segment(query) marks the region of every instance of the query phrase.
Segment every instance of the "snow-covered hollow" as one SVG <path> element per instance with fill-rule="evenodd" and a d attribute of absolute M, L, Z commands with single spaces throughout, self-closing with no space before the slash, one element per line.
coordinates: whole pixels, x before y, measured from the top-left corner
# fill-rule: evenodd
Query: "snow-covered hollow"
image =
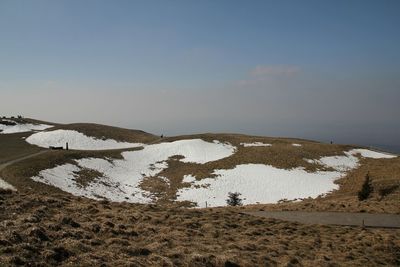
<path fill-rule="evenodd" d="M 24 124 L 18 123 L 15 125 L 8 125 L 0 124 L 0 134 L 9 134 L 25 132 L 36 131 L 40 131 L 53 127 L 52 125 L 40 124 L 34 124 L 28 123 Z"/>
<path fill-rule="evenodd" d="M 167 160 L 173 156 L 179 155 L 184 158 L 178 159 L 183 162 L 190 162 L 202 164 L 231 156 L 235 152 L 236 148 L 232 145 L 215 141 L 212 143 L 204 141 L 200 139 L 191 139 L 145 146 L 142 150 L 122 152 L 123 160 L 109 160 L 94 158 L 88 158 L 75 161 L 77 166 L 70 164 L 61 165 L 52 169 L 41 171 L 38 176 L 32 178 L 33 180 L 55 186 L 67 192 L 80 196 L 84 196 L 96 199 L 103 197 L 115 201 L 125 201 L 139 203 L 149 203 L 152 199 L 150 193 L 142 190 L 139 186 L 145 176 L 155 176 L 168 167 Z M 85 189 L 76 183 L 76 172 L 84 168 L 87 169 L 95 170 L 103 174 L 103 177 L 93 180 Z"/>
<path fill-rule="evenodd" d="M 118 141 L 111 139 L 101 140 L 103 139 L 97 139 L 93 137 L 87 136 L 84 134 L 74 130 L 64 130 L 60 129 L 60 130 L 49 131 L 45 132 L 41 132 L 33 134 L 24 140 L 28 143 L 42 147 L 47 148 L 51 146 L 60 147 L 65 147 L 67 142 L 70 149 L 83 150 L 97 150 L 118 149 L 138 147 L 143 146 L 143 144 L 139 143 L 118 142 Z"/>
<path fill-rule="evenodd" d="M 333 171 L 329 172 L 320 172 L 310 173 L 301 168 L 291 169 L 280 169 L 269 165 L 257 164 L 241 164 L 232 169 L 224 170 L 215 170 L 216 178 L 208 178 L 196 181 L 190 176 L 186 177 L 186 182 L 192 182 L 192 187 L 180 189 L 177 194 L 177 201 L 190 201 L 196 203 L 198 207 L 205 207 L 206 203 L 210 206 L 226 206 L 226 200 L 229 192 L 239 192 L 243 200 L 243 204 L 270 203 L 275 203 L 282 199 L 287 199 L 292 200 L 298 198 L 316 197 L 338 188 L 334 181 L 342 176 L 342 172 Z"/>

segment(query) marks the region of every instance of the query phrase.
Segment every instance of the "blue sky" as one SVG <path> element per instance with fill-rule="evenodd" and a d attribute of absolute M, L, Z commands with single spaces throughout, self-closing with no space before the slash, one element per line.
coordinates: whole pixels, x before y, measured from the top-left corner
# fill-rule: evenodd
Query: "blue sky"
<path fill-rule="evenodd" d="M 0 0 L 0 91 L 9 101 L 1 100 L 0 112 L 10 114 L 22 113 L 27 116 L 59 121 L 92 121 L 173 134 L 197 131 L 224 131 L 271 135 L 297 136 L 324 139 L 330 138 L 353 142 L 362 134 L 365 142 L 384 140 L 397 145 L 400 129 L 398 117 L 400 93 L 400 1 L 143 1 L 8 1 Z M 55 107 L 48 103 L 60 99 L 66 100 Z M 72 102 L 75 108 L 71 111 Z"/>

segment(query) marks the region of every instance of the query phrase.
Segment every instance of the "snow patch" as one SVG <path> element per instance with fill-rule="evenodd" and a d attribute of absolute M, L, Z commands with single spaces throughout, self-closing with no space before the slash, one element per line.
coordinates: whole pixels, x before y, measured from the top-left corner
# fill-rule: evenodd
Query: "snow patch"
<path fill-rule="evenodd" d="M 168 167 L 167 161 L 170 157 L 178 155 L 183 156 L 182 162 L 191 162 L 201 164 L 231 156 L 237 150 L 234 146 L 216 141 L 212 143 L 204 141 L 200 139 L 194 139 L 190 140 L 183 140 L 167 143 L 156 144 L 145 146 L 143 150 L 122 152 L 123 160 L 108 160 L 96 158 L 88 158 L 76 160 L 77 166 L 70 164 L 61 165 L 51 169 L 41 171 L 38 176 L 31 179 L 55 186 L 63 190 L 79 196 L 84 196 L 96 199 L 103 197 L 116 202 L 126 201 L 137 203 L 147 203 L 152 201 L 153 197 L 150 192 L 145 191 L 140 188 L 140 184 L 144 178 L 158 175 L 164 169 Z M 80 187 L 75 181 L 77 172 L 83 168 L 94 170 L 103 174 L 103 177 L 94 180 L 85 188 Z"/>
<path fill-rule="evenodd" d="M 10 184 L 6 182 L 2 179 L 0 177 L 0 188 L 3 189 L 9 189 L 15 191 L 16 191 L 15 187 L 14 187 Z"/>
<path fill-rule="evenodd" d="M 178 191 L 177 196 L 177 201 L 190 201 L 197 203 L 198 207 L 205 207 L 206 200 L 209 206 L 226 206 L 226 200 L 229 192 L 238 192 L 242 194 L 243 204 L 270 203 L 275 203 L 282 199 L 286 199 L 290 200 L 298 198 L 316 197 L 338 188 L 334 181 L 342 176 L 342 172 L 335 171 L 310 173 L 301 168 L 291 169 L 289 170 L 276 168 L 270 165 L 256 164 L 241 164 L 232 169 L 224 170 L 215 170 L 214 174 L 219 175 L 215 178 L 207 178 L 199 181 L 195 181 L 190 188 L 183 188 Z"/>
<path fill-rule="evenodd" d="M 83 150 L 96 150 L 119 149 L 137 147 L 143 146 L 143 144 L 139 143 L 118 142 L 118 141 L 111 139 L 102 140 L 87 136 L 77 131 L 71 130 L 53 130 L 55 131 L 41 132 L 33 134 L 26 139 L 27 142 L 34 145 L 47 148 L 51 146 L 60 147 L 65 147 L 67 141 L 70 149 Z"/>
<path fill-rule="evenodd" d="M 31 123 L 23 124 L 12 121 L 9 122 L 11 122 L 18 123 L 15 125 L 8 125 L 0 124 L 0 134 L 10 134 L 24 132 L 28 132 L 36 130 L 36 131 L 40 131 L 53 127 L 52 125 L 40 124 L 29 124 Z"/>
<path fill-rule="evenodd" d="M 297 147 L 301 147 L 302 145 L 297 143 L 293 143 L 292 146 Z"/>
<path fill-rule="evenodd" d="M 344 172 L 355 168 L 359 166 L 359 160 L 357 157 L 353 156 L 351 152 L 343 152 L 346 154 L 343 156 L 334 156 L 322 157 L 318 160 L 313 161 L 323 166 L 330 167 L 338 171 Z"/>
<path fill-rule="evenodd" d="M 183 180 L 182 182 L 185 183 L 191 183 L 196 181 L 196 178 L 192 175 L 184 175 Z"/>
<path fill-rule="evenodd" d="M 241 143 L 239 144 L 245 147 L 268 147 L 273 145 L 271 144 L 259 142 L 255 142 L 251 143 Z"/>
<path fill-rule="evenodd" d="M 380 152 L 378 152 L 366 149 L 353 149 L 343 153 L 346 155 L 339 156 L 335 156 L 321 157 L 319 160 L 305 159 L 304 160 L 312 164 L 319 164 L 328 167 L 330 167 L 338 171 L 344 172 L 359 167 L 359 159 L 356 155 L 361 155 L 361 157 L 378 159 L 381 158 L 394 158 L 397 156 L 389 154 Z"/>
<path fill-rule="evenodd" d="M 352 155 L 356 155 L 359 154 L 363 157 L 368 158 L 380 159 L 384 158 L 388 159 L 391 158 L 395 158 L 398 156 L 387 153 L 379 152 L 366 149 L 353 149 L 349 151 Z"/>

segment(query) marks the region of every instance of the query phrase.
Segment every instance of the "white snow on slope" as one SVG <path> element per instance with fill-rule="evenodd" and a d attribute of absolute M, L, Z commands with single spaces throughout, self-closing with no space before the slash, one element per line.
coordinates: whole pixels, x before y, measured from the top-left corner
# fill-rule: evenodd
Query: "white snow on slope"
<path fill-rule="evenodd" d="M 68 141 L 69 149 L 84 150 L 96 150 L 117 149 L 137 147 L 143 146 L 143 144 L 139 143 L 118 142 L 118 141 L 111 139 L 102 140 L 87 136 L 82 133 L 72 130 L 53 130 L 55 131 L 42 132 L 36 133 L 26 138 L 26 141 L 31 144 L 47 148 L 50 146 L 65 147 Z"/>
<path fill-rule="evenodd" d="M 145 176 L 155 176 L 168 166 L 166 160 L 171 157 L 176 155 L 180 155 L 184 157 L 179 161 L 197 163 L 201 164 L 231 156 L 235 152 L 236 148 L 229 144 L 226 144 L 215 141 L 212 143 L 204 141 L 200 139 L 194 139 L 190 140 L 182 140 L 169 143 L 163 143 L 145 146 L 143 150 L 122 152 L 123 160 L 108 160 L 93 158 L 89 158 L 76 160 L 77 166 L 70 164 L 61 165 L 52 169 L 41 171 L 37 177 L 31 178 L 36 181 L 52 185 L 75 195 L 84 196 L 92 198 L 104 197 L 114 201 L 126 201 L 138 203 L 147 203 L 152 200 L 149 192 L 141 190 L 139 186 Z M 84 188 L 75 183 L 75 173 L 83 168 L 91 169 L 98 171 L 104 175 L 103 179 L 98 179 L 90 183 L 88 187 Z"/>
<path fill-rule="evenodd" d="M 238 192 L 242 194 L 243 204 L 268 203 L 275 203 L 282 199 L 291 199 L 311 197 L 316 197 L 339 187 L 333 182 L 344 174 L 336 171 L 330 172 L 323 172 L 309 173 L 301 168 L 291 169 L 292 170 L 279 169 L 269 165 L 257 164 L 244 164 L 228 170 L 216 170 L 213 172 L 219 176 L 215 178 L 208 178 L 193 182 L 191 187 L 180 189 L 177 194 L 177 201 L 183 201 L 188 200 L 196 203 L 200 207 L 205 207 L 206 200 L 209 206 L 226 206 L 226 200 L 229 192 Z"/>
<path fill-rule="evenodd" d="M 343 172 L 348 171 L 357 167 L 358 167 L 359 158 L 355 157 L 351 152 L 343 152 L 346 154 L 343 156 L 334 156 L 322 157 L 318 160 L 314 160 L 314 162 L 327 167 L 330 167 L 338 171 L 342 171 Z M 311 161 L 308 161 L 311 163 L 312 159 Z"/>
<path fill-rule="evenodd" d="M 349 152 L 354 155 L 359 154 L 363 157 L 368 158 L 380 159 L 385 158 L 395 158 L 398 156 L 387 153 L 379 152 L 378 152 L 366 149 L 353 149 Z"/>
<path fill-rule="evenodd" d="M 301 144 L 293 143 L 292 146 L 297 147 L 301 147 L 302 145 Z"/>
<path fill-rule="evenodd" d="M 31 123 L 25 124 L 21 124 L 17 123 L 16 125 L 9 125 L 11 126 L 0 124 L 0 134 L 8 134 L 24 132 L 36 131 L 40 131 L 53 127 L 52 125 L 38 124 L 29 124 Z"/>
<path fill-rule="evenodd" d="M 380 152 L 378 152 L 366 149 L 353 149 L 349 151 L 343 153 L 346 155 L 338 156 L 332 156 L 322 157 L 318 160 L 304 159 L 310 163 L 316 163 L 327 167 L 331 167 L 338 171 L 342 171 L 342 172 L 350 170 L 355 168 L 359 166 L 359 159 L 357 155 L 361 154 L 361 157 L 378 159 L 381 158 L 394 158 L 397 156 L 389 154 Z"/>
<path fill-rule="evenodd" d="M 110 200 L 119 202 L 128 201 L 138 203 L 151 203 L 151 198 L 147 197 L 146 192 L 134 186 L 136 181 L 128 181 L 122 185 L 114 179 L 106 176 L 101 177 L 92 181 L 88 186 L 83 187 L 76 182 L 77 174 L 83 167 L 70 164 L 64 164 L 48 170 L 41 171 L 38 176 L 31 178 L 35 181 L 40 182 L 57 187 L 66 192 L 76 195 L 98 200 L 106 198 Z M 102 163 L 109 166 L 112 164 L 104 160 Z"/>
<path fill-rule="evenodd" d="M 190 188 L 184 188 L 179 190 L 177 200 L 182 201 L 186 200 L 194 202 L 200 207 L 205 207 L 206 200 L 209 206 L 226 206 L 226 199 L 229 192 L 238 192 L 242 194 L 244 204 L 267 203 L 274 203 L 281 199 L 291 199 L 313 197 L 324 194 L 339 187 L 333 182 L 346 174 L 346 172 L 359 166 L 359 159 L 356 155 L 361 154 L 362 157 L 377 158 L 391 158 L 396 156 L 364 149 L 354 149 L 344 152 L 345 155 L 339 156 L 332 156 L 322 157 L 318 160 L 305 159 L 310 163 L 317 163 L 327 167 L 331 167 L 336 171 L 321 171 L 313 173 L 309 173 L 301 168 L 291 169 L 292 170 L 279 169 L 269 165 L 255 164 L 247 164 L 239 165 L 232 169 L 224 170 L 215 170 L 214 174 L 219 175 L 215 178 L 208 178 L 198 181 L 191 175 L 186 175 L 183 181 L 192 184 Z"/>
<path fill-rule="evenodd" d="M 182 182 L 185 183 L 191 183 L 196 181 L 196 178 L 192 175 L 184 175 Z"/>
<path fill-rule="evenodd" d="M 255 142 L 251 143 L 241 143 L 239 144 L 245 147 L 268 147 L 273 145 L 271 144 L 259 142 Z"/>
<path fill-rule="evenodd" d="M 0 177 L 0 188 L 3 189 L 7 189 L 16 190 L 13 186 L 6 182 L 2 179 Z"/>

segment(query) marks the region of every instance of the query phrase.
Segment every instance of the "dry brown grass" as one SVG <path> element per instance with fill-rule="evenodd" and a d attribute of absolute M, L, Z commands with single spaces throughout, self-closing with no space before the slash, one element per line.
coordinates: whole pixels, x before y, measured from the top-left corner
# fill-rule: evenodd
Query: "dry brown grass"
<path fill-rule="evenodd" d="M 104 175 L 98 171 L 90 169 L 84 168 L 79 171 L 75 173 L 77 177 L 76 176 L 75 182 L 80 186 L 84 188 L 85 188 L 96 179 L 101 179 Z"/>
<path fill-rule="evenodd" d="M 98 202 L 76 197 L 44 193 L 25 194 L 8 192 L 0 195 L 0 262 L 5 265 L 62 266 L 135 266 L 344 266 L 371 266 L 384 265 L 395 266 L 400 264 L 400 230 L 365 229 L 353 227 L 306 225 L 253 217 L 239 213 L 240 209 L 216 209 L 198 210 L 184 209 L 172 206 L 138 205 L 119 203 Z"/>

